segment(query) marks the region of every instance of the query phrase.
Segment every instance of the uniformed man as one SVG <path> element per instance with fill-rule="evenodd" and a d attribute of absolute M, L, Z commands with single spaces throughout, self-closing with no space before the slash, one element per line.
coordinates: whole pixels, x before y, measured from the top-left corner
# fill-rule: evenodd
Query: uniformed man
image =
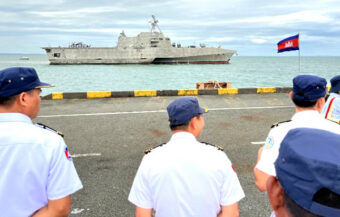
<path fill-rule="evenodd" d="M 325 79 L 317 76 L 309 75 L 299 75 L 293 79 L 293 89 L 289 94 L 290 97 L 295 105 L 295 110 L 297 112 L 293 115 L 292 119 L 278 124 L 274 124 L 271 129 L 265 142 L 264 146 L 259 149 L 257 163 L 254 169 L 254 174 L 257 187 L 261 191 L 266 191 L 266 183 L 269 176 L 276 176 L 276 173 L 274 163 L 278 155 L 281 142 L 290 129 L 303 127 L 327 130 L 335 133 L 340 134 L 340 127 L 339 125 L 324 118 L 320 114 L 321 110 L 325 103 L 326 87 L 327 83 Z"/>
<path fill-rule="evenodd" d="M 71 194 L 82 188 L 82 184 L 78 176 L 67 148 L 62 137 L 52 130 L 44 126 L 38 126 L 33 124 L 31 119 L 36 118 L 40 107 L 40 98 L 41 88 L 48 87 L 53 86 L 40 81 L 34 68 L 12 67 L 0 71 L 0 186 L 0 216 L 9 217 L 17 217 L 68 216 L 70 210 Z"/>
<path fill-rule="evenodd" d="M 136 205 L 136 217 L 151 217 L 154 209 L 156 217 L 207 217 L 238 216 L 238 202 L 244 197 L 244 193 L 230 161 L 221 147 L 199 142 L 197 139 L 200 135 L 204 126 L 204 121 L 203 114 L 207 111 L 200 107 L 196 98 L 192 97 L 183 97 L 175 100 L 167 107 L 172 135 L 170 141 L 151 150 L 147 150 L 138 170 L 135 178 L 128 198 L 130 202 Z"/>
<path fill-rule="evenodd" d="M 323 108 L 321 113 L 324 117 L 337 123 L 340 124 L 340 75 L 336 76 L 331 79 L 331 84 L 330 95 L 327 100 Z"/>
<path fill-rule="evenodd" d="M 339 143 L 340 139 L 340 135 L 327 131 L 308 128 L 297 128 L 289 131 L 284 139 L 280 148 L 279 155 L 275 163 L 277 177 L 270 176 L 267 182 L 268 197 L 277 217 L 315 217 L 319 216 L 330 217 L 336 217 L 340 216 L 340 148 Z"/>

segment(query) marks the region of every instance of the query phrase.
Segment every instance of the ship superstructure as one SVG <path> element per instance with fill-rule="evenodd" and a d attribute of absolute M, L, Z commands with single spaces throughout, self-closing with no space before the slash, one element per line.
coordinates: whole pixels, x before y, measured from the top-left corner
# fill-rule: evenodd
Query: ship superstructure
<path fill-rule="evenodd" d="M 150 32 L 142 32 L 134 37 L 127 37 L 123 30 L 119 37 L 117 45 L 116 47 L 94 47 L 81 43 L 73 43 L 67 47 L 43 47 L 47 53 L 50 64 L 56 65 L 61 64 L 224 64 L 229 63 L 230 58 L 236 51 L 227 49 L 208 47 L 202 44 L 198 47 L 194 46 L 182 47 L 181 44 L 172 43 L 169 37 L 164 36 L 158 25 L 158 20 L 152 15 L 151 28 Z"/>

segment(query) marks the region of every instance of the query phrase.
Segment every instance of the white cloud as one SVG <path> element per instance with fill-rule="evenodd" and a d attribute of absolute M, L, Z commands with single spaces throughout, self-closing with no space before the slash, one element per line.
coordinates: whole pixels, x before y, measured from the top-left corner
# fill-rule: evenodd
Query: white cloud
<path fill-rule="evenodd" d="M 8 6 L 9 4 L 13 5 L 22 6 L 29 6 L 40 5 L 38 6 L 45 5 L 56 5 L 61 4 L 65 2 L 65 0 L 47 0 L 49 1 L 43 0 L 13 0 L 7 1 L 5 0 L 0 2 L 0 6 Z"/>
<path fill-rule="evenodd" d="M 194 41 L 199 39 L 195 37 L 182 37 L 178 36 L 180 37 L 172 37 L 171 40 L 174 41 Z"/>
<path fill-rule="evenodd" d="M 263 44 L 269 42 L 267 40 L 263 39 L 251 39 L 251 43 L 252 42 L 256 44 Z"/>
<path fill-rule="evenodd" d="M 203 41 L 210 42 L 230 42 L 239 40 L 239 38 L 229 37 L 212 37 L 210 38 L 209 38 L 206 40 Z"/>
<path fill-rule="evenodd" d="M 246 53 L 249 46 L 260 53 L 270 50 L 277 42 L 285 37 L 301 32 L 301 43 L 310 44 L 315 43 L 325 49 L 332 46 L 332 52 L 340 49 L 340 5 L 337 0 L 317 0 L 312 2 L 305 0 L 289 0 L 283 1 L 261 0 L 256 1 L 250 0 L 167 0 L 161 1 L 157 0 L 124 0 L 116 1 L 106 0 L 94 1 L 90 0 L 76 1 L 54 0 L 2 0 L 0 4 L 0 35 L 2 39 L 2 44 L 15 44 L 20 48 L 27 49 L 22 43 L 38 44 L 42 41 L 52 41 L 57 38 L 64 43 L 73 40 L 78 37 L 84 38 L 94 45 L 98 42 L 105 39 L 110 34 L 117 35 L 124 29 L 127 36 L 135 36 L 140 32 L 149 31 L 150 27 L 149 22 L 151 13 L 157 16 L 161 30 L 175 42 L 192 43 L 217 43 L 227 47 L 231 46 L 242 53 Z M 11 52 L 11 46 L 1 47 L 1 52 Z M 25 37 L 13 37 L 19 34 Z M 18 42 L 23 38 L 22 42 Z"/>
<path fill-rule="evenodd" d="M 83 8 L 74 10 L 70 10 L 50 11 L 32 11 L 27 13 L 29 13 L 40 16 L 45 17 L 68 16 L 69 17 L 82 17 L 86 16 L 90 14 L 98 14 L 112 12 L 123 12 L 127 11 L 126 7 L 125 9 L 120 7 L 96 7 L 94 8 Z"/>
<path fill-rule="evenodd" d="M 336 22 L 333 18 L 328 15 L 328 12 L 304 11 L 299 12 L 281 15 L 264 16 L 260 16 L 243 18 L 233 18 L 225 20 L 218 21 L 202 22 L 198 25 L 217 25 L 240 24 L 256 24 L 277 25 L 288 25 L 293 23 L 295 25 L 299 23 L 303 23 L 307 22 L 314 23 L 325 23 Z"/>

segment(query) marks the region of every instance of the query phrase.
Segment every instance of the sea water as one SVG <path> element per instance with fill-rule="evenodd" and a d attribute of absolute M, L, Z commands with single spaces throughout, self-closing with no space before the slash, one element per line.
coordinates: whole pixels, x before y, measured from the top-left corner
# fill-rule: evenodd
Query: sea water
<path fill-rule="evenodd" d="M 0 55 L 0 69 L 17 66 L 34 67 L 39 75 L 41 81 L 54 84 L 55 88 L 48 88 L 44 89 L 42 95 L 46 95 L 52 92 L 75 92 L 98 91 L 115 91 L 138 90 L 163 90 L 186 89 L 196 88 L 196 82 L 216 81 L 231 82 L 232 86 L 236 88 L 253 87 L 292 87 L 292 78 L 300 74 L 308 74 L 317 75 L 326 78 L 328 82 L 334 76 L 340 74 L 340 57 L 301 57 L 299 66 L 299 57 L 247 57 L 235 56 L 231 58 L 230 64 L 211 64 L 201 65 L 191 64 L 169 65 L 50 65 L 46 55 L 26 55 L 30 60 L 20 60 L 21 55 Z"/>

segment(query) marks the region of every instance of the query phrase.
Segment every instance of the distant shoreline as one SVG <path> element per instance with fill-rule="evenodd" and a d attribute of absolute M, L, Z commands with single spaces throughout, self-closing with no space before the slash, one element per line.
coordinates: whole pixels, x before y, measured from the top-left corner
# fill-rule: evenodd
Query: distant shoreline
<path fill-rule="evenodd" d="M 44 56 L 47 54 L 41 53 L 43 54 L 28 53 L 0 53 L 0 56 L 28 56 L 26 55 L 33 56 Z"/>
<path fill-rule="evenodd" d="M 46 54 L 44 53 L 0 53 L 0 56 L 46 56 Z M 248 56 L 244 56 L 240 55 L 234 56 L 231 58 L 246 57 L 297 57 L 297 55 L 283 55 L 279 54 L 281 55 L 264 56 L 251 56 L 253 55 Z M 305 55 L 307 56 L 301 56 L 301 58 L 306 57 L 340 57 L 340 55 L 336 56 L 331 56 L 333 55 L 327 56 L 322 56 L 324 55 L 318 56 L 311 56 Z"/>

